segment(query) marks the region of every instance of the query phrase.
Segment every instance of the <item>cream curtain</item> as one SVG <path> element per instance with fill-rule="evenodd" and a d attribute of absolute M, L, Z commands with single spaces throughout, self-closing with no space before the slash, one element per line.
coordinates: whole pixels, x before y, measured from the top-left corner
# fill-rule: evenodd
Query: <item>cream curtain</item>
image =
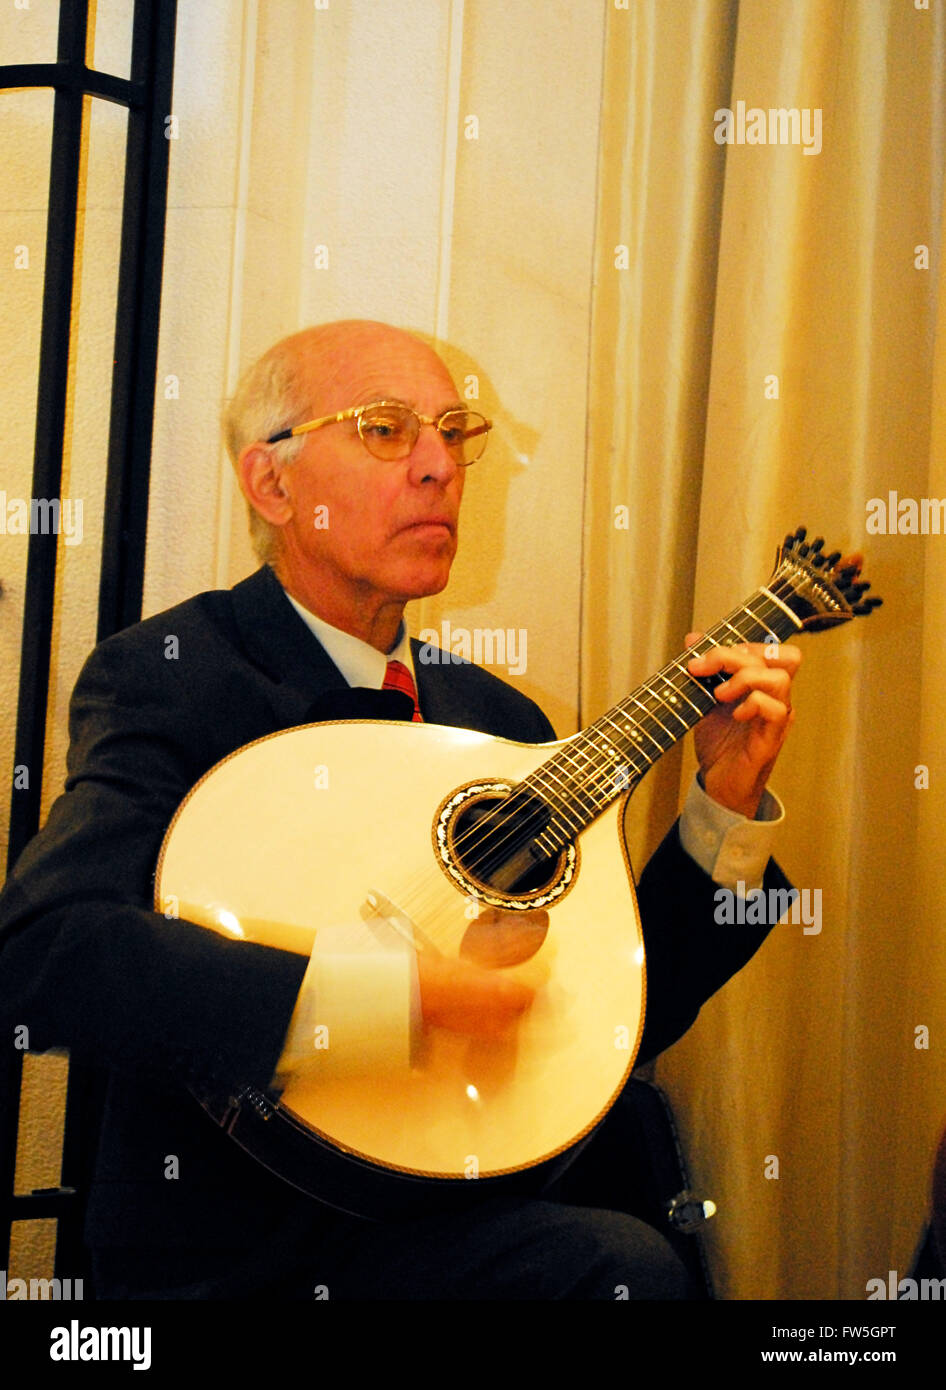
<path fill-rule="evenodd" d="M 839 547 L 865 550 L 867 575 L 887 604 L 869 620 L 805 643 L 796 728 L 773 781 L 789 811 L 778 854 L 797 886 L 822 892 L 821 934 L 784 924 L 658 1068 L 678 1112 L 695 1179 L 720 1205 L 710 1240 L 718 1295 L 733 1298 L 865 1298 L 868 1279 L 907 1272 L 926 1212 L 934 1141 L 946 1121 L 946 897 L 941 878 L 943 668 L 937 625 L 946 592 L 946 536 L 866 533 L 869 499 L 944 497 L 945 305 L 941 250 L 946 54 L 943 8 L 890 2 L 644 0 L 609 14 L 604 81 L 597 273 L 593 315 L 582 632 L 582 716 L 586 723 L 666 660 L 691 624 L 707 626 L 765 579 L 777 539 L 803 522 Z M 627 831 L 638 865 L 685 789 L 691 769 L 667 761 L 632 800 Z M 718 111 L 738 107 L 808 112 L 810 143 L 717 143 Z"/>

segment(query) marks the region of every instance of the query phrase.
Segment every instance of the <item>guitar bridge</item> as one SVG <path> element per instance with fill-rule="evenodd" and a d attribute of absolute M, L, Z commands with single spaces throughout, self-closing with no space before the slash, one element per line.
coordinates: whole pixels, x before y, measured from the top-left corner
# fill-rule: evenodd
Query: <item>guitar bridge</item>
<path fill-rule="evenodd" d="M 377 889 L 372 889 L 368 893 L 361 909 L 362 918 L 370 924 L 372 917 L 376 917 L 387 923 L 413 949 L 424 949 L 436 955 L 442 954 L 433 943 L 397 904 Z"/>

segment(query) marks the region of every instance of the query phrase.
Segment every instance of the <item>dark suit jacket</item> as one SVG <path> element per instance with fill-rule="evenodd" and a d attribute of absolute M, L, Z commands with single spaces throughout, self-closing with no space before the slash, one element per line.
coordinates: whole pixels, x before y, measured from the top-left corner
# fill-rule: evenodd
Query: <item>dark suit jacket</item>
<path fill-rule="evenodd" d="M 303 1224 L 316 1231 L 324 1209 L 271 1176 L 212 1126 L 186 1090 L 190 1083 L 268 1085 L 307 962 L 302 957 L 225 938 L 152 912 L 153 874 L 162 837 L 181 799 L 208 769 L 235 748 L 274 731 L 319 719 L 368 714 L 379 718 L 377 702 L 391 700 L 391 717 L 405 718 L 399 696 L 352 691 L 286 599 L 271 570 L 264 568 L 230 591 L 207 592 L 115 636 L 92 652 L 77 683 L 71 707 L 68 781 L 43 830 L 23 853 L 0 901 L 0 957 L 3 1027 L 27 1023 L 32 1050 L 65 1047 L 81 1062 L 108 1068 L 111 1083 L 86 1228 L 92 1246 L 250 1251 L 280 1226 Z M 674 828 L 647 867 L 639 891 L 648 962 L 648 1014 L 641 1059 L 655 1054 L 686 1031 L 702 1004 L 759 947 L 765 930 L 714 925 L 713 884 L 682 851 Z M 419 700 L 425 720 L 535 743 L 555 737 L 538 706 L 475 665 L 418 665 Z"/>

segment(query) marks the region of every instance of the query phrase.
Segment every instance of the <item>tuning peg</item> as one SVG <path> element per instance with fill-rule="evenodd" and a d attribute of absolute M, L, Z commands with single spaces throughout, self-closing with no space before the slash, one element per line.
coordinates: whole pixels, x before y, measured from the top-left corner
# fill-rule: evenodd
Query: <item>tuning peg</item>
<path fill-rule="evenodd" d="M 833 569 L 841 557 L 841 551 L 835 551 L 825 558 L 825 563 L 829 569 Z"/>
<path fill-rule="evenodd" d="M 862 616 L 867 616 L 876 608 L 882 605 L 883 601 L 881 598 L 873 596 L 852 607 L 852 611 L 855 615 Z"/>
<path fill-rule="evenodd" d="M 811 562 L 816 569 L 822 569 L 826 564 L 826 556 L 816 553 L 811 556 Z"/>
<path fill-rule="evenodd" d="M 802 543 L 798 548 L 798 554 L 803 558 L 807 557 L 810 552 L 810 548 L 807 543 Z"/>
<path fill-rule="evenodd" d="M 807 534 L 807 529 L 803 526 L 799 526 L 794 534 L 794 539 L 802 543 L 805 539 Z"/>
<path fill-rule="evenodd" d="M 811 544 L 811 548 L 812 552 L 816 552 L 821 551 L 825 543 L 824 538 L 818 537 Z"/>

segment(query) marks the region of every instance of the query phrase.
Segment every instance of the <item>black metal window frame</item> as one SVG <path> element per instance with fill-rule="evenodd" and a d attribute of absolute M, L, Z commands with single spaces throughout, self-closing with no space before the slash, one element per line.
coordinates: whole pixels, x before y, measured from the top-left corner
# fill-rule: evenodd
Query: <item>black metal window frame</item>
<path fill-rule="evenodd" d="M 33 497 L 51 499 L 61 494 L 84 101 L 89 96 L 126 106 L 128 114 L 102 550 L 99 578 L 98 641 L 139 619 L 142 600 L 167 199 L 169 147 L 165 122 L 171 111 L 177 0 L 135 0 L 128 80 L 88 68 L 89 0 L 61 0 L 55 63 L 0 65 L 0 89 L 52 88 L 54 95 L 32 490 Z M 29 786 L 11 790 L 8 870 L 39 828 L 59 537 L 36 528 L 28 543 L 14 763 L 30 768 Z M 17 1119 L 23 1055 L 7 1037 L 0 1048 L 0 1206 L 4 1238 L 16 1219 L 58 1217 L 57 1269 L 64 1260 L 80 1273 L 81 1213 L 69 1197 L 76 1188 L 84 1189 L 91 1161 L 89 1115 L 97 1110 L 97 1081 L 70 1076 L 60 1189 L 14 1197 Z"/>

